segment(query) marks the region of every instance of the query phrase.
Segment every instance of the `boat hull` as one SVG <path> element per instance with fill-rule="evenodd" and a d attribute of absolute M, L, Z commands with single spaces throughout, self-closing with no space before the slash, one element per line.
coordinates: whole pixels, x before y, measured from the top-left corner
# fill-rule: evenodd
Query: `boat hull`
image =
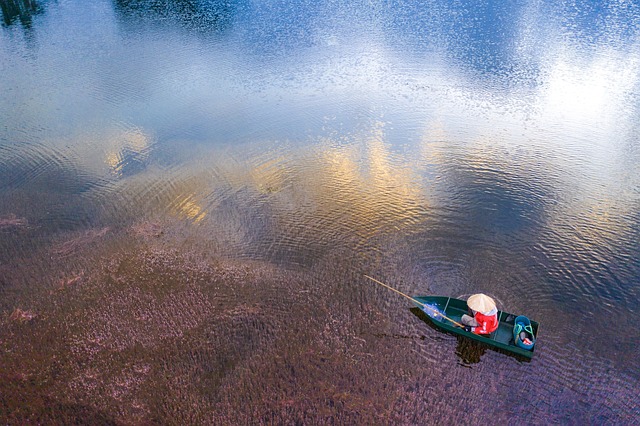
<path fill-rule="evenodd" d="M 533 355 L 535 347 L 529 350 L 517 347 L 513 339 L 513 334 L 514 322 L 517 315 L 512 314 L 502 311 L 498 311 L 498 315 L 499 325 L 497 330 L 487 336 L 479 335 L 467 331 L 457 326 L 450 321 L 439 316 L 435 318 L 428 317 L 435 327 L 485 344 L 526 358 L 531 359 Z M 466 301 L 444 296 L 418 296 L 412 298 L 421 303 L 436 307 L 441 312 L 454 321 L 460 323 L 462 315 L 466 314 L 468 310 Z M 539 324 L 535 321 L 531 320 L 531 324 L 537 340 Z M 424 310 L 429 313 L 428 309 Z"/>

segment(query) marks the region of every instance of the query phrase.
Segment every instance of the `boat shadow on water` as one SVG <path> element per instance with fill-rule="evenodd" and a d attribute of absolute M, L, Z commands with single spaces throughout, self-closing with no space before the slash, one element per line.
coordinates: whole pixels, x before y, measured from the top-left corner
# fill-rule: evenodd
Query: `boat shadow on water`
<path fill-rule="evenodd" d="M 421 309 L 417 307 L 412 307 L 409 310 L 429 327 L 439 333 L 443 333 L 457 337 L 456 355 L 460 358 L 462 366 L 468 367 L 481 361 L 481 357 L 485 354 L 487 349 L 509 356 L 521 362 L 530 362 L 531 359 L 505 350 L 472 340 L 466 337 L 441 329 L 434 325 L 430 317 Z"/>

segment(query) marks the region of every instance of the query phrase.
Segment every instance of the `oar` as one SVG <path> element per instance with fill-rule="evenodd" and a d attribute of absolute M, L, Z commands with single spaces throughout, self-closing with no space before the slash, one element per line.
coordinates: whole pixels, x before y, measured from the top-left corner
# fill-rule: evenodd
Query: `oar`
<path fill-rule="evenodd" d="M 387 285 L 380 281 L 365 274 L 364 276 L 381 285 L 407 298 L 411 300 L 415 303 L 423 307 L 428 309 L 437 315 L 438 315 L 449 321 L 459 327 L 464 328 L 466 327 L 461 324 L 446 316 L 439 311 L 419 301 L 414 298 L 407 295 L 398 290 Z"/>

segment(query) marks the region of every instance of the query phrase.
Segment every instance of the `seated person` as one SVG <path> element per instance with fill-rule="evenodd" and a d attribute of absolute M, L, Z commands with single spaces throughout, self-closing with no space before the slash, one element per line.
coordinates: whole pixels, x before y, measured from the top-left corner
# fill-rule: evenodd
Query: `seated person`
<path fill-rule="evenodd" d="M 498 328 L 498 321 L 496 304 L 492 298 L 481 293 L 479 294 L 475 294 L 469 297 L 467 303 L 470 315 L 463 315 L 461 321 L 465 326 L 465 330 L 481 335 L 490 334 Z"/>

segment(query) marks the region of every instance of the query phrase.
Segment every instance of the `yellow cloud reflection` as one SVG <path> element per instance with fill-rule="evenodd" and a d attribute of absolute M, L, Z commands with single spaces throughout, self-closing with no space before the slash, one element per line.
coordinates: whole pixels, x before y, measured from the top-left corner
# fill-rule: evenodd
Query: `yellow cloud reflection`
<path fill-rule="evenodd" d="M 251 169 L 248 176 L 253 185 L 257 186 L 258 191 L 264 194 L 269 194 L 279 191 L 284 186 L 284 182 L 288 176 L 287 167 L 283 164 L 286 164 L 286 157 L 282 156 L 276 156 L 276 157 L 261 163 Z"/>
<path fill-rule="evenodd" d="M 129 159 L 134 158 L 139 161 L 147 157 L 153 138 L 141 129 L 137 128 L 133 128 L 122 131 L 116 132 L 108 137 L 105 143 L 107 150 L 105 154 L 105 162 L 113 174 L 120 176 Z"/>
<path fill-rule="evenodd" d="M 321 171 L 311 177 L 317 181 L 309 185 L 314 190 L 321 217 L 339 218 L 340 223 L 347 226 L 362 236 L 369 236 L 383 229 L 397 229 L 416 222 L 421 216 L 423 210 L 419 207 L 427 204 L 422 188 L 415 184 L 417 178 L 415 172 L 402 156 L 395 155 L 384 140 L 384 124 L 376 123 L 370 135 L 364 138 L 361 144 L 340 145 L 328 143 L 321 151 Z"/>
<path fill-rule="evenodd" d="M 118 152 L 107 152 L 106 155 L 105 161 L 111 170 L 117 174 L 119 174 L 119 169 L 121 164 L 121 160 L 120 156 Z"/>
<path fill-rule="evenodd" d="M 190 220 L 195 223 L 200 222 L 207 214 L 203 207 L 199 204 L 195 198 L 195 194 L 190 194 L 186 195 L 182 195 L 175 199 L 172 205 L 177 214 L 182 217 Z"/>

